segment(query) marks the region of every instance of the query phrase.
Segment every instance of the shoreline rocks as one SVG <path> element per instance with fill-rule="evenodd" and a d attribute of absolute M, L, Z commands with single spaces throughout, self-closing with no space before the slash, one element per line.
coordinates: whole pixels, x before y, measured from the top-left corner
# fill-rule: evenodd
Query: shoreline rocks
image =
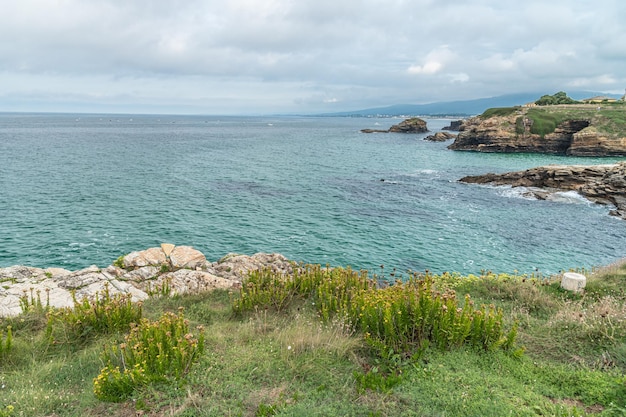
<path fill-rule="evenodd" d="M 201 252 L 189 246 L 174 246 L 170 244 L 164 244 L 159 247 L 133 252 L 121 257 L 108 267 L 101 269 L 95 265 L 76 271 L 71 271 L 59 268 L 49 268 L 45 269 L 25 266 L 12 266 L 0 269 L 0 317 L 19 315 L 22 311 L 21 303 L 24 298 L 30 302 L 39 300 L 44 306 L 48 305 L 58 308 L 74 306 L 73 293 L 78 301 L 84 298 L 91 299 L 107 289 L 111 295 L 120 294 L 129 294 L 134 302 L 145 300 L 153 294 L 179 294 L 208 292 L 217 289 L 239 288 L 249 272 L 267 267 L 278 273 L 293 274 L 294 263 L 280 254 L 258 253 L 250 256 L 246 255 L 229 254 L 215 262 L 209 262 Z"/>
<path fill-rule="evenodd" d="M 513 187 L 528 187 L 528 193 L 541 200 L 545 199 L 552 193 L 560 191 L 576 191 L 582 196 L 595 203 L 605 205 L 612 205 L 616 208 L 611 210 L 610 214 L 626 220 L 626 162 L 620 162 L 615 164 L 584 166 L 552 165 L 534 168 L 523 171 L 509 172 L 501 174 L 488 173 L 483 175 L 462 177 L 459 181 L 465 183 L 499 185 L 509 185 Z"/>
<path fill-rule="evenodd" d="M 432 135 L 429 135 L 423 139 L 425 140 L 435 142 L 442 142 L 450 140 L 456 138 L 456 135 L 448 132 L 444 132 L 442 131 L 436 133 Z"/>

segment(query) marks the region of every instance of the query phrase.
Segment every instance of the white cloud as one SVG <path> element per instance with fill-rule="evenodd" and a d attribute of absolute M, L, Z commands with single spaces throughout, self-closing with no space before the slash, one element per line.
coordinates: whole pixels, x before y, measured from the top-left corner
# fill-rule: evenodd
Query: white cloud
<path fill-rule="evenodd" d="M 454 74 L 448 74 L 452 83 L 463 83 L 469 81 L 470 78 L 468 74 L 464 73 L 458 73 Z"/>
<path fill-rule="evenodd" d="M 411 74 L 423 74 L 430 75 L 438 73 L 443 67 L 442 63 L 435 61 L 429 61 L 422 65 L 413 65 L 409 67 L 407 71 Z"/>
<path fill-rule="evenodd" d="M 64 1 L 22 0 L 4 3 L 0 21 L 0 83 L 4 96 L 22 97 L 21 104 L 51 102 L 53 97 L 82 97 L 83 109 L 91 103 L 100 107 L 121 103 L 134 108 L 152 104 L 172 109 L 221 109 L 226 102 L 230 111 L 281 111 L 314 112 L 333 107 L 362 108 L 405 102 L 427 102 L 476 98 L 527 90 L 552 92 L 568 86 L 601 91 L 623 90 L 626 36 L 623 27 L 626 5 L 622 0 L 603 0 L 602 7 L 590 8 L 585 0 L 530 0 L 514 3 L 490 0 L 436 2 L 431 0 L 297 0 L 138 0 Z M 0 102 L 0 110 L 12 110 L 7 100 Z"/>

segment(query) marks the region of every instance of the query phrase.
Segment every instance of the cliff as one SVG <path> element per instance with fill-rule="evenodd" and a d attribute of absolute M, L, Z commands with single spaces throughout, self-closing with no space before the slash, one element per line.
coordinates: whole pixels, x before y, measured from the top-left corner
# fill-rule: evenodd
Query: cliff
<path fill-rule="evenodd" d="M 533 168 L 528 170 L 498 174 L 489 173 L 484 175 L 463 177 L 460 181 L 467 183 L 501 185 L 509 185 L 513 187 L 529 187 L 528 193 L 539 199 L 546 199 L 555 191 L 576 191 L 584 197 L 596 203 L 606 205 L 612 205 L 616 208 L 609 213 L 626 220 L 626 161 L 615 164 L 588 166 L 573 166 L 555 165 Z"/>
<path fill-rule="evenodd" d="M 481 115 L 464 121 L 456 140 L 447 148 L 454 150 L 489 152 L 530 152 L 579 156 L 626 156 L 626 104 L 614 105 L 567 105 L 490 109 Z"/>

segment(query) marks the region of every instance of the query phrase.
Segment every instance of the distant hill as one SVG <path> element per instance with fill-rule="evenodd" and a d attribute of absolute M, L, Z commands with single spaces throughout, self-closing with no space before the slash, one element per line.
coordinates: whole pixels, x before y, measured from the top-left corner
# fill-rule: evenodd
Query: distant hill
<path fill-rule="evenodd" d="M 486 109 L 496 107 L 506 107 L 518 105 L 522 105 L 526 103 L 535 101 L 545 94 L 553 94 L 556 92 L 535 92 L 531 93 L 524 93 L 503 95 L 494 97 L 460 101 L 439 102 L 424 104 L 400 104 L 383 107 L 341 112 L 320 114 L 320 116 L 349 116 L 360 117 L 383 116 L 414 116 L 427 115 L 450 116 L 469 116 L 483 113 Z M 579 100 L 599 95 L 607 95 L 606 93 L 585 91 L 568 91 L 568 96 L 576 100 Z M 618 98 L 622 96 L 608 94 L 608 96 Z"/>

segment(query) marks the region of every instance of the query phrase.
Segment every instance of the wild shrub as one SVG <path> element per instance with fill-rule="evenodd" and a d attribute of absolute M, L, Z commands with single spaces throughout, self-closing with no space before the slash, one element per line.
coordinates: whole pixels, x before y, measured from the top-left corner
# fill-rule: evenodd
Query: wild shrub
<path fill-rule="evenodd" d="M 273 272 L 270 267 L 250 272 L 248 278 L 243 282 L 240 295 L 233 303 L 233 312 L 240 313 L 253 310 L 260 307 L 267 308 L 277 311 L 282 311 L 291 303 L 296 295 L 294 284 L 295 277 Z"/>
<path fill-rule="evenodd" d="M 41 290 L 37 290 L 35 294 L 32 287 L 28 293 L 25 289 L 19 301 L 21 309 L 23 314 L 29 313 L 38 314 L 44 314 L 50 310 L 49 299 L 49 295 L 50 289 L 46 288 L 46 301 L 45 306 L 41 299 Z"/>
<path fill-rule="evenodd" d="M 364 333 L 367 339 L 381 342 L 393 351 L 410 353 L 418 349 L 427 341 L 439 349 L 447 349 L 467 344 L 486 350 L 502 349 L 509 350 L 513 348 L 517 334 L 516 326 L 505 334 L 503 327 L 503 312 L 491 305 L 475 310 L 471 298 L 467 295 L 463 307 L 459 307 L 454 290 L 436 291 L 434 284 L 435 279 L 430 273 L 423 276 L 415 275 L 406 283 L 398 282 L 385 288 L 378 288 L 373 280 L 369 279 L 365 271 L 355 272 L 348 268 L 324 269 L 318 266 L 299 267 L 292 276 L 277 274 L 268 269 L 251 273 L 248 280 L 243 284 L 240 297 L 234 303 L 233 309 L 238 312 L 261 308 L 282 311 L 296 298 L 312 299 L 322 320 L 326 321 L 337 315 L 345 319 L 356 329 Z M 441 280 L 455 281 L 453 277 L 446 277 Z"/>
<path fill-rule="evenodd" d="M 364 291 L 371 291 L 375 289 L 376 285 L 374 281 L 368 278 L 367 271 L 363 271 L 357 272 L 350 269 L 337 268 L 330 271 L 323 277 L 316 290 L 314 299 L 319 315 L 324 322 L 328 322 L 331 318 L 338 314 L 344 316 L 349 312 L 356 295 Z"/>
<path fill-rule="evenodd" d="M 48 312 L 47 321 L 47 333 L 51 344 L 81 345 L 96 335 L 127 331 L 132 323 L 138 322 L 142 316 L 142 303 L 133 303 L 129 294 L 123 294 L 111 295 L 107 284 L 101 294 L 97 293 L 93 301 L 85 298 L 78 302 L 74 293 L 74 308 L 67 308 L 55 309 Z"/>
<path fill-rule="evenodd" d="M 159 320 L 152 322 L 147 319 L 142 319 L 138 325 L 133 325 L 130 332 L 125 338 L 123 343 L 105 348 L 102 358 L 106 365 L 94 380 L 94 392 L 96 397 L 104 401 L 117 402 L 128 398 L 137 387 L 152 382 L 183 379 L 189 371 L 191 366 L 200 356 L 204 350 L 204 336 L 202 327 L 197 328 L 198 336 L 196 337 L 190 332 L 189 322 L 185 319 L 182 310 L 178 314 L 170 313 L 164 313 Z"/>
<path fill-rule="evenodd" d="M 3 361 L 5 357 L 9 354 L 13 346 L 13 342 L 12 327 L 7 325 L 6 337 L 4 331 L 0 328 L 0 361 Z"/>
<path fill-rule="evenodd" d="M 358 272 L 348 268 L 323 268 L 319 265 L 305 265 L 295 269 L 293 275 L 288 275 L 277 273 L 268 268 L 250 272 L 249 276 L 242 286 L 240 297 L 233 301 L 233 312 L 240 313 L 260 308 L 283 311 L 293 304 L 294 300 L 312 299 L 316 306 L 322 318 L 326 321 L 334 314 L 338 312 L 349 303 L 353 293 L 374 286 L 373 282 L 368 279 L 366 270 Z"/>
<path fill-rule="evenodd" d="M 467 344 L 486 350 L 502 349 L 509 350 L 513 348 L 517 333 L 516 327 L 505 333 L 503 327 L 503 312 L 493 306 L 483 306 L 476 311 L 468 294 L 465 299 L 464 306 L 459 308 L 454 291 L 439 292 L 434 289 L 432 280 L 428 276 L 424 279 L 412 279 L 405 283 L 399 282 L 387 288 L 360 292 L 352 301 L 352 305 L 348 315 L 353 324 L 369 338 L 380 342 L 396 352 L 415 352 L 426 342 L 437 348 L 444 350 Z"/>

